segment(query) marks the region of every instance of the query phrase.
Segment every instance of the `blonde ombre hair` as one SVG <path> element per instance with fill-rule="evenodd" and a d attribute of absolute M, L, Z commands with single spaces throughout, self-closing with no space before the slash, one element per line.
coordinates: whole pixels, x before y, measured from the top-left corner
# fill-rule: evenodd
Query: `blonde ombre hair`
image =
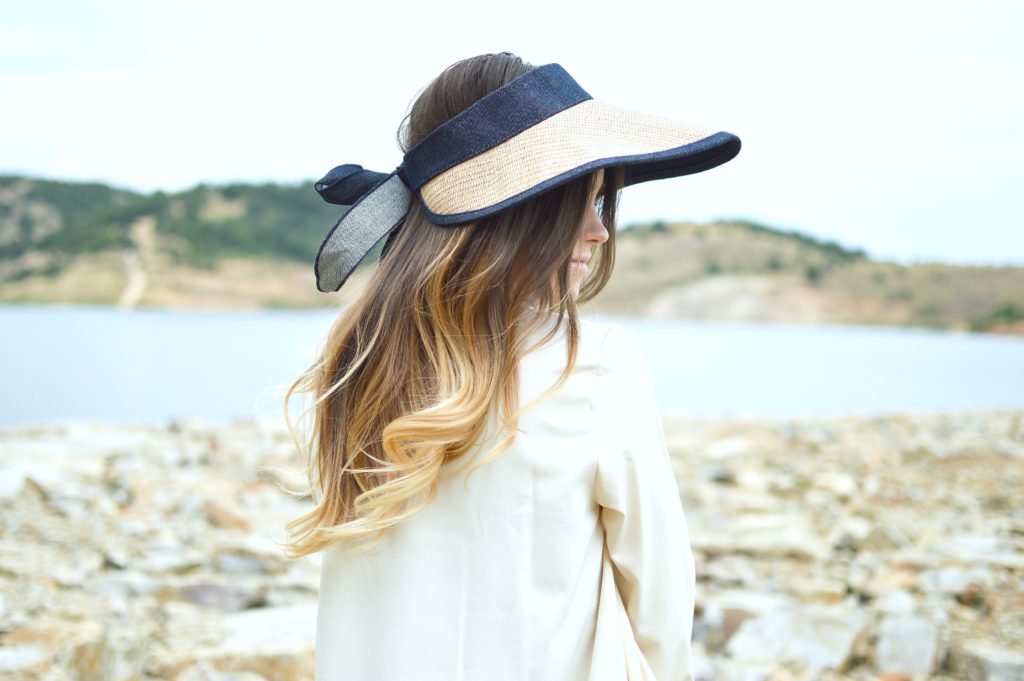
<path fill-rule="evenodd" d="M 550 340 L 567 320 L 567 367 L 545 395 L 559 388 L 573 371 L 579 342 L 577 305 L 595 297 L 606 285 L 614 265 L 615 211 L 623 179 L 622 168 L 606 168 L 600 213 L 610 238 L 594 249 L 590 276 L 581 284 L 578 300 L 572 300 L 570 260 L 585 223 L 595 174 L 585 175 L 487 218 L 453 226 L 438 226 L 427 220 L 415 199 L 403 224 L 390 238 L 361 295 L 339 314 L 313 364 L 286 390 L 285 419 L 305 462 L 314 509 L 284 525 L 292 539 L 283 547 L 289 558 L 298 558 L 342 541 L 351 552 L 373 547 L 389 527 L 422 511 L 436 495 L 442 466 L 465 455 L 484 432 L 490 414 L 499 413 L 504 435 L 465 476 L 510 448 L 519 418 L 519 361 L 529 349 L 528 338 L 543 325 L 556 322 L 537 344 Z M 420 93 L 399 130 L 399 146 L 406 152 L 441 124 L 493 90 L 534 68 L 508 52 L 470 58 L 451 65 Z M 311 403 L 301 418 L 312 417 L 306 438 L 300 438 L 289 415 L 289 401 L 295 393 L 308 393 Z"/>

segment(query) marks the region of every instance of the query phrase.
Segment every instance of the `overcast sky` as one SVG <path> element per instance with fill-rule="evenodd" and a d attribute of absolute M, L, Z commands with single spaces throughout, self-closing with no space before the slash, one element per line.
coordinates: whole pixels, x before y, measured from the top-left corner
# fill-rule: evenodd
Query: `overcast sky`
<path fill-rule="evenodd" d="M 594 98 L 737 134 L 744 143 L 738 158 L 699 175 L 645 183 L 623 190 L 620 220 L 744 218 L 865 249 L 872 257 L 897 260 L 1024 265 L 1024 2 L 988 0 L 831 3 L 811 0 L 589 3 L 374 2 L 60 1 L 4 4 L 0 11 L 0 96 L 4 101 L 0 137 L 0 171 L 58 179 L 97 180 L 137 190 L 176 190 L 203 183 L 313 180 L 342 162 L 388 173 L 402 161 L 395 132 L 415 95 L 446 66 L 465 57 L 509 49 L 535 65 L 560 62 Z"/>

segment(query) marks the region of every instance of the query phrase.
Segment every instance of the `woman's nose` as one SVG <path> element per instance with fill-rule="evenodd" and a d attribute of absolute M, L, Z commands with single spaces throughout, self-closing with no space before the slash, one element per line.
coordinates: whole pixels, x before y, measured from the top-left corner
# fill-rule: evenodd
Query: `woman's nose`
<path fill-rule="evenodd" d="M 585 239 L 588 241 L 595 241 L 598 243 L 604 243 L 609 238 L 609 234 L 596 208 L 590 211 L 587 227 L 585 231 Z"/>

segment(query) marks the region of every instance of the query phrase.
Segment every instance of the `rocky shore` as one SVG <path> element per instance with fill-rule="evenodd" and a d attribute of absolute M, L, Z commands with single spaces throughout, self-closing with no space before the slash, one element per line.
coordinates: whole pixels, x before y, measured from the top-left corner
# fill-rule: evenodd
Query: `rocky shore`
<path fill-rule="evenodd" d="M 790 420 L 670 420 L 665 425 L 697 560 L 698 598 L 694 635 L 699 680 L 884 679 L 1024 680 L 1024 410 Z M 284 492 L 302 486 L 295 451 L 283 423 L 240 422 L 227 426 L 188 421 L 160 427 L 78 423 L 0 428 L 0 671 L 5 679 L 230 681 L 312 679 L 319 563 L 315 557 L 289 562 L 276 544 L 286 539 L 283 523 L 309 509 L 309 500 Z"/>

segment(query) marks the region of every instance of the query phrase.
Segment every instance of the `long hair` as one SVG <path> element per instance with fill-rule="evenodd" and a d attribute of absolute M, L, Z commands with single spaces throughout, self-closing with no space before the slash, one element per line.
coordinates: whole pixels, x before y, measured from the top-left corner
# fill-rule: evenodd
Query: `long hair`
<path fill-rule="evenodd" d="M 421 511 L 435 497 L 443 465 L 465 455 L 485 430 L 489 416 L 499 410 L 505 435 L 466 475 L 511 447 L 519 416 L 519 361 L 528 350 L 528 337 L 554 317 L 556 323 L 537 345 L 551 339 L 567 320 L 567 365 L 555 384 L 540 397 L 551 394 L 567 380 L 575 364 L 579 340 L 577 305 L 593 298 L 605 287 L 613 269 L 616 201 L 623 181 L 621 168 L 607 168 L 600 215 L 610 237 L 593 251 L 591 270 L 574 302 L 571 295 L 571 256 L 585 224 L 595 174 L 584 175 L 485 219 L 443 227 L 430 223 L 414 200 L 406 218 L 385 248 L 361 295 L 341 312 L 311 366 L 287 389 L 284 402 L 286 423 L 303 457 L 315 508 L 285 525 L 293 540 L 282 546 L 290 559 L 310 554 L 342 541 L 348 551 L 362 551 L 376 544 L 387 528 Z M 535 67 L 504 51 L 463 60 L 448 67 L 419 94 L 399 129 L 398 144 L 406 152 L 437 127 L 491 91 Z M 312 402 L 303 415 L 313 417 L 306 439 L 300 439 L 289 416 L 289 401 L 294 393 L 308 393 Z"/>

